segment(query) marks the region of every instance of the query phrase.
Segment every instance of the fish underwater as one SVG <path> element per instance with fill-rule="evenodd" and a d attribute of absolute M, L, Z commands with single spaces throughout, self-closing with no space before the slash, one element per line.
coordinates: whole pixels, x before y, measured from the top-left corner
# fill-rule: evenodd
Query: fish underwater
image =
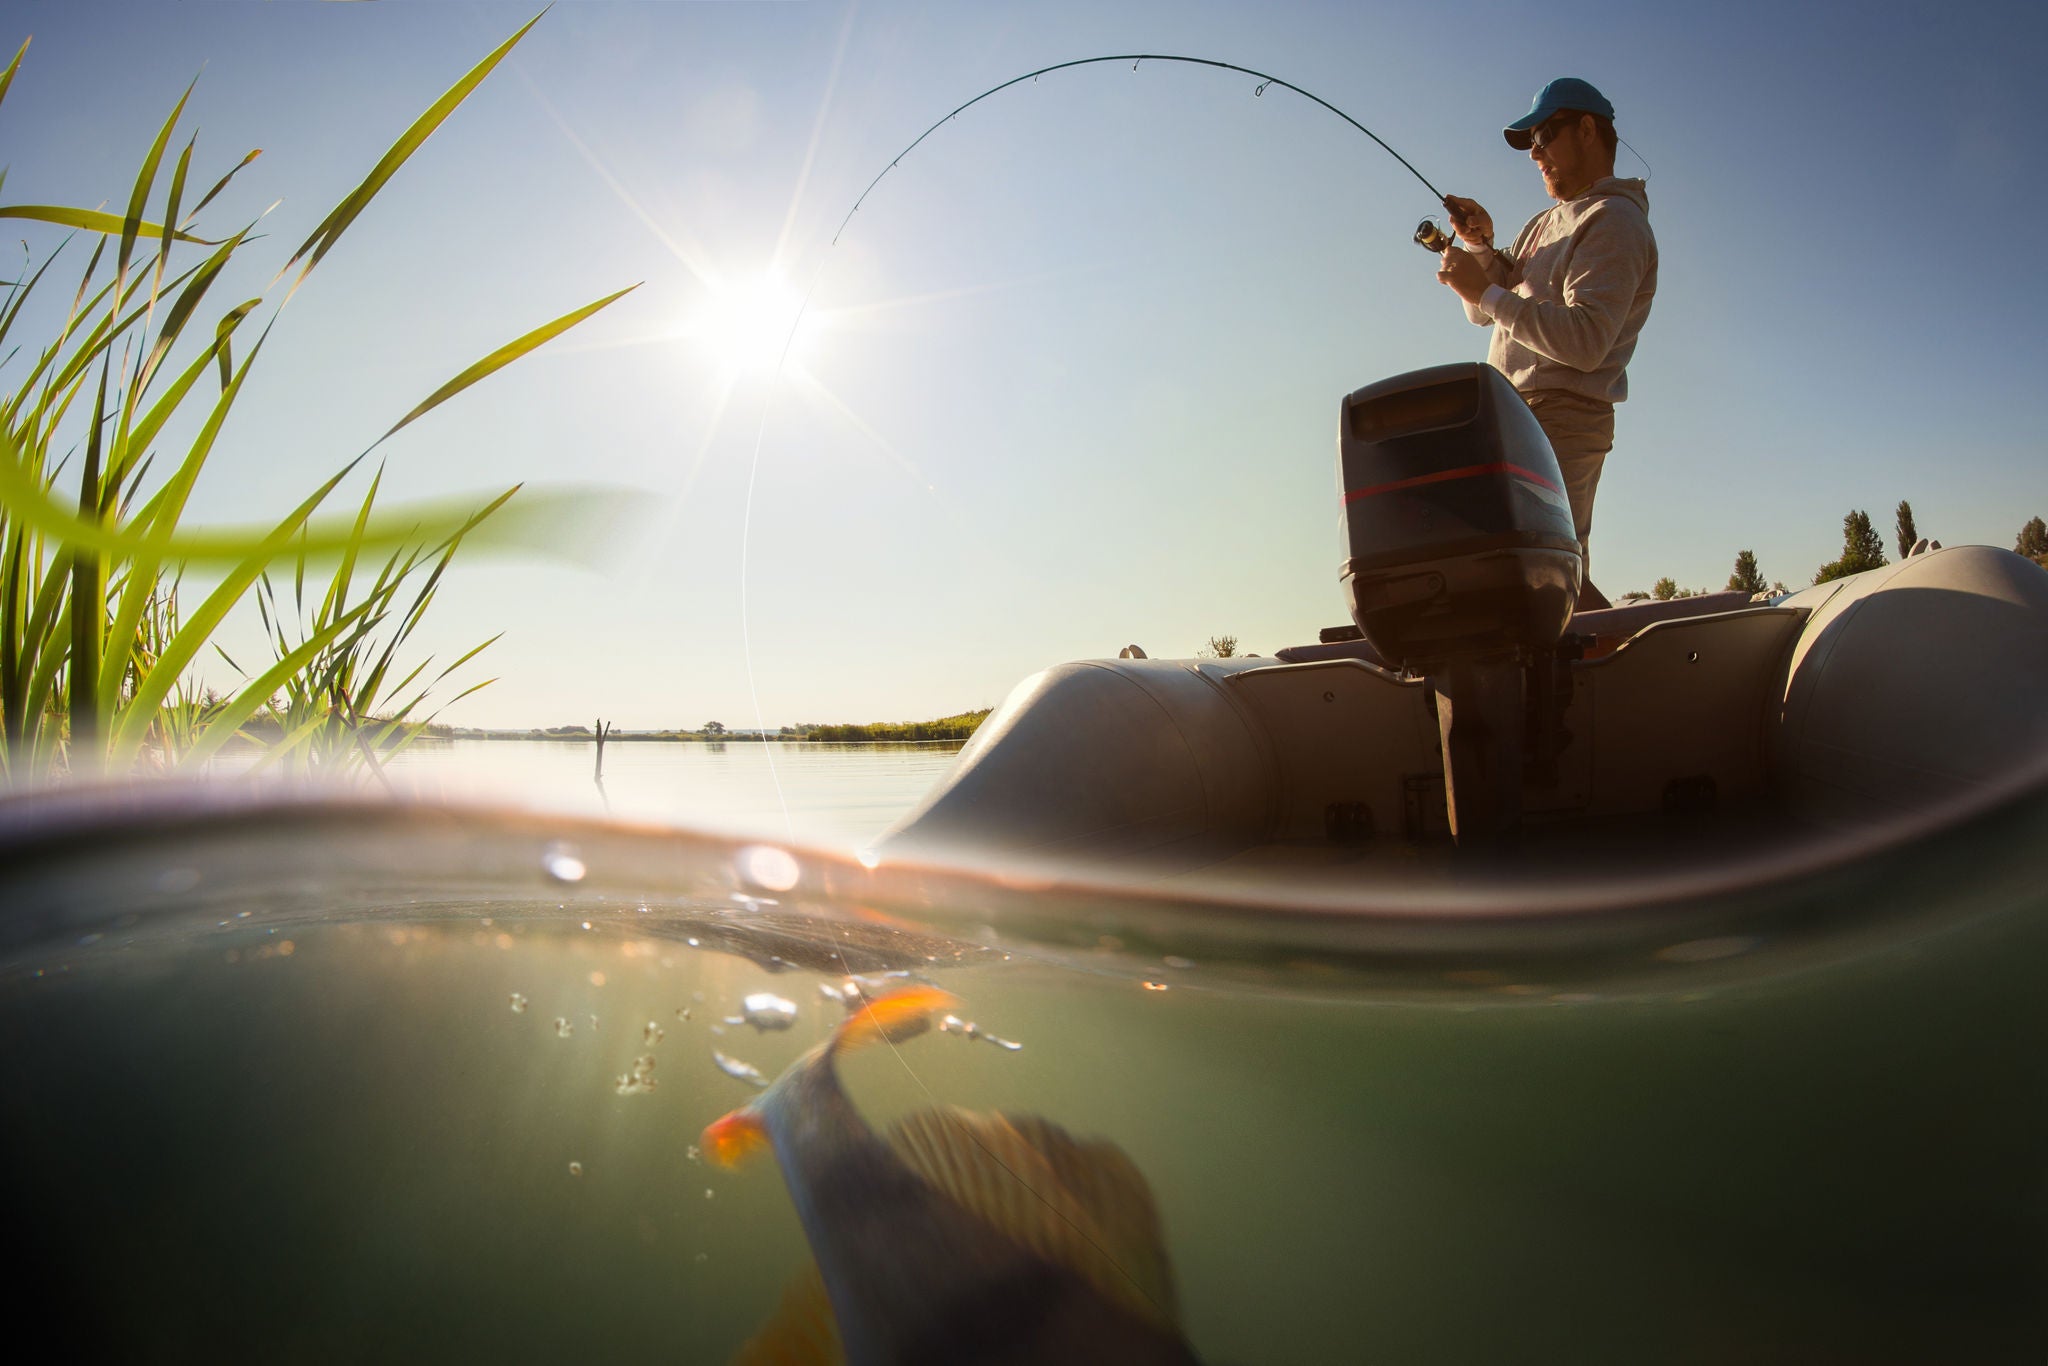
<path fill-rule="evenodd" d="M 870 1000 L 749 1104 L 708 1125 L 700 1143 L 706 1158 L 731 1169 L 764 1147 L 772 1148 L 814 1257 L 768 1322 L 732 1359 L 739 1366 L 773 1362 L 975 1366 L 997 1363 L 1192 1363 L 1198 1360 L 1179 1331 L 1177 1302 L 1156 1206 L 1144 1177 L 1123 1152 L 1108 1142 L 1079 1140 L 1044 1118 L 942 1108 L 911 1114 L 880 1135 L 865 1122 L 841 1085 L 834 1062 L 839 1053 L 879 1041 L 897 1043 L 929 1028 L 930 1016 L 959 1004 L 941 989 L 917 984 Z"/>

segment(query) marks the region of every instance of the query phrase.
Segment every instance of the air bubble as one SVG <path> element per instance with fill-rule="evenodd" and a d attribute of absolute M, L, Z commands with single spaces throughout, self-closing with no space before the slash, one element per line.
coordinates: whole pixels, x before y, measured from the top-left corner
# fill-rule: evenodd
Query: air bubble
<path fill-rule="evenodd" d="M 748 1082 L 758 1087 L 766 1089 L 768 1082 L 758 1069 L 743 1061 L 729 1057 L 715 1050 L 712 1055 L 715 1065 L 728 1076 Z"/>
<path fill-rule="evenodd" d="M 636 1058 L 629 1071 L 616 1079 L 616 1093 L 623 1096 L 645 1094 L 651 1092 L 657 1084 L 653 1074 L 657 1061 L 651 1053 Z"/>
<path fill-rule="evenodd" d="M 797 860 L 786 850 L 770 845 L 749 845 L 738 850 L 735 856 L 736 871 L 742 880 L 752 885 L 774 892 L 785 892 L 795 888 L 802 873 Z"/>
<path fill-rule="evenodd" d="M 564 883 L 576 883 L 582 881 L 587 873 L 587 866 L 574 845 L 564 841 L 558 841 L 547 846 L 542 855 L 542 868 L 550 879 Z"/>
<path fill-rule="evenodd" d="M 768 992 L 751 993 L 743 999 L 741 1017 L 727 1017 L 726 1024 L 749 1024 L 760 1031 L 789 1029 L 798 1015 L 795 1003 Z"/>
<path fill-rule="evenodd" d="M 574 1031 L 574 1025 L 565 1017 L 557 1017 L 554 1022 L 555 1031 L 558 1038 L 568 1038 L 572 1036 Z"/>
<path fill-rule="evenodd" d="M 978 1039 L 1008 1051 L 1021 1051 L 1023 1044 L 993 1034 L 983 1029 L 975 1022 L 962 1020 L 958 1015 L 946 1014 L 939 1022 L 939 1030 L 943 1033 L 957 1033 L 969 1039 Z"/>
<path fill-rule="evenodd" d="M 528 998 L 516 991 L 509 994 L 509 1004 L 511 1012 L 517 1014 L 526 1012 L 528 1004 Z"/>

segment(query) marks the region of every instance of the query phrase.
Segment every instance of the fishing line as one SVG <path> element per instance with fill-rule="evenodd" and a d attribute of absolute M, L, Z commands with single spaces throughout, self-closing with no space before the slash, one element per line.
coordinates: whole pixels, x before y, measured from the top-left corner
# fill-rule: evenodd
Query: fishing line
<path fill-rule="evenodd" d="M 751 454 L 743 519 L 740 564 L 740 621 L 744 664 L 757 727 L 765 731 L 752 659 L 747 586 L 752 511 L 760 456 L 775 389 L 832 248 L 836 247 L 848 224 L 883 179 L 932 134 L 968 109 L 1005 89 L 1058 71 L 1113 62 L 1131 62 L 1133 72 L 1145 61 L 1191 65 L 1245 74 L 1261 82 L 1252 92 L 1257 99 L 1272 85 L 1293 92 L 1333 114 L 1377 144 L 1414 176 L 1440 205 L 1445 197 L 1415 166 L 1363 123 L 1316 94 L 1280 77 L 1228 61 L 1175 54 L 1127 53 L 1076 59 L 1045 66 L 1004 81 L 972 97 L 929 126 L 892 158 L 861 192 L 838 225 L 806 288 L 777 358 Z M 784 818 L 785 829 L 794 840 L 794 826 L 772 753 L 764 745 L 769 771 Z"/>
<path fill-rule="evenodd" d="M 1187 64 L 1215 68 L 1252 76 L 1262 82 L 1253 92 L 1260 98 L 1268 87 L 1276 85 L 1300 95 L 1342 119 L 1388 152 L 1425 186 L 1439 204 L 1445 196 L 1402 155 L 1361 122 L 1312 92 L 1281 78 L 1244 66 L 1215 59 L 1169 54 L 1142 53 L 1106 55 L 1057 63 L 1007 80 L 980 93 L 935 122 L 893 158 L 858 197 L 832 237 L 833 246 L 873 189 L 912 151 L 939 128 L 969 108 L 1004 89 L 1060 70 L 1110 62 L 1133 62 L 1133 72 L 1144 61 Z"/>
<path fill-rule="evenodd" d="M 885 177 L 937 130 L 968 109 L 1003 90 L 1061 70 L 1130 60 L 1134 71 L 1145 61 L 1177 63 L 1235 72 L 1261 81 L 1253 92 L 1255 99 L 1276 85 L 1313 102 L 1371 139 L 1413 175 L 1440 205 L 1445 196 L 1402 155 L 1357 119 L 1306 89 L 1271 74 L 1221 60 L 1169 54 L 1116 54 L 1061 62 L 1022 74 L 979 93 L 927 127 L 869 182 L 839 223 L 804 292 L 777 358 L 751 452 L 743 522 L 740 573 L 740 607 L 743 656 L 757 726 L 765 730 L 752 658 L 747 589 L 751 522 L 761 452 L 776 386 L 830 255 L 855 215 Z M 1108 1250 L 970 1131 L 967 1136 L 984 1155 L 1092 1248 L 1165 1316 L 1165 1310 Z M 877 1030 L 898 1064 L 935 1108 L 943 1104 L 886 1031 Z M 793 821 L 770 748 L 763 746 L 787 831 L 794 841 Z M 855 976 L 842 944 L 832 951 L 850 977 Z M 860 1008 L 871 1010 L 863 990 Z"/>

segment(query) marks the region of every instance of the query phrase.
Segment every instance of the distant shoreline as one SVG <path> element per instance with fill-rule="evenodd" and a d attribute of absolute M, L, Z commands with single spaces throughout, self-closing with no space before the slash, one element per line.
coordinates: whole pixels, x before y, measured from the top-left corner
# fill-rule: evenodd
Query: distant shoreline
<path fill-rule="evenodd" d="M 629 731 L 606 729 L 605 741 L 636 742 L 725 743 L 729 742 L 928 743 L 963 742 L 971 737 L 993 709 L 985 708 L 930 720 L 913 722 L 835 723 L 802 723 L 772 731 L 756 729 L 730 730 L 715 721 L 697 730 Z M 593 727 L 578 725 L 520 729 L 459 727 L 434 724 L 419 732 L 422 739 L 533 740 L 596 744 L 598 738 Z"/>
<path fill-rule="evenodd" d="M 949 744 L 963 742 L 968 736 L 946 736 L 917 738 L 820 736 L 808 733 L 736 732 L 709 736 L 690 732 L 622 732 L 607 732 L 606 743 L 645 742 L 710 744 L 768 742 L 838 744 L 848 743 Z M 437 727 L 420 735 L 419 740 L 545 741 L 578 744 L 595 744 L 594 733 L 553 733 L 543 730 L 492 730 Z"/>

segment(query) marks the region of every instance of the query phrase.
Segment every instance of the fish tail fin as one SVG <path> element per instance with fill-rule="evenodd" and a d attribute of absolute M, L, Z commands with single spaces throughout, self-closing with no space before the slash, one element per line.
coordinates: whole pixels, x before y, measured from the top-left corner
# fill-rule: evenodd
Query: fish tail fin
<path fill-rule="evenodd" d="M 704 1128 L 700 1140 L 700 1147 L 705 1156 L 717 1166 L 729 1170 L 738 1168 L 745 1160 L 770 1146 L 769 1132 L 761 1115 L 751 1105 L 728 1113 Z"/>
<path fill-rule="evenodd" d="M 799 1059 L 760 1100 L 725 1115 L 703 1129 L 699 1146 L 708 1160 L 721 1168 L 733 1169 L 771 1145 L 769 1116 L 785 1098 L 795 1078 L 815 1074 L 820 1067 L 829 1072 L 832 1060 L 839 1051 L 858 1048 L 879 1041 L 900 1042 L 928 1028 L 930 1014 L 957 1006 L 958 999 L 937 987 L 915 984 L 863 1002 L 860 1008 L 846 1018 L 827 1042 Z"/>
<path fill-rule="evenodd" d="M 935 986 L 916 984 L 865 1001 L 837 1027 L 827 1051 L 832 1054 L 854 1049 L 882 1040 L 894 1043 L 914 1036 L 929 1027 L 930 1014 L 958 1006 L 958 998 Z"/>

